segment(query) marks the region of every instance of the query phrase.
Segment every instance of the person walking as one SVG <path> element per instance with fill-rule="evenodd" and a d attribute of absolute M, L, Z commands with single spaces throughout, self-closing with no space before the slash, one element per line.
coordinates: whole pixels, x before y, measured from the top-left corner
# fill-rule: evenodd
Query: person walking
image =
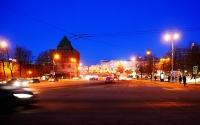
<path fill-rule="evenodd" d="M 186 84 L 186 76 L 184 74 L 183 79 L 183 83 L 185 87 Z"/>
<path fill-rule="evenodd" d="M 170 76 L 168 76 L 168 82 L 170 82 Z"/>
<path fill-rule="evenodd" d="M 182 76 L 180 74 L 179 78 L 179 82 L 181 85 L 182 80 Z"/>
<path fill-rule="evenodd" d="M 156 83 L 157 78 L 156 74 L 154 77 Z"/>

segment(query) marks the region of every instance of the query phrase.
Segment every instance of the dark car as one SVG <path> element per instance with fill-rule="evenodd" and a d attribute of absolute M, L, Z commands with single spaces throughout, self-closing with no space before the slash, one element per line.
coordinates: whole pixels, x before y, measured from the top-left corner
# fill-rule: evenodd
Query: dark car
<path fill-rule="evenodd" d="M 96 77 L 93 77 L 89 78 L 89 80 L 98 80 L 98 78 Z"/>
<path fill-rule="evenodd" d="M 5 84 L 0 84 L 0 113 L 3 113 L 9 111 L 13 111 L 16 107 L 21 106 L 26 106 L 37 101 L 34 94 L 33 93 L 33 92 L 26 90 L 24 90 L 24 89 L 9 85 Z"/>
<path fill-rule="evenodd" d="M 113 77 L 107 77 L 105 81 L 105 83 L 113 83 L 115 81 Z"/>
<path fill-rule="evenodd" d="M 18 87 L 28 87 L 28 81 L 27 80 L 22 78 L 20 79 L 13 78 L 9 80 L 9 82 L 8 80 L 6 84 Z"/>
<path fill-rule="evenodd" d="M 31 83 L 40 83 L 40 79 L 34 78 L 35 79 L 31 79 L 30 82 Z"/>

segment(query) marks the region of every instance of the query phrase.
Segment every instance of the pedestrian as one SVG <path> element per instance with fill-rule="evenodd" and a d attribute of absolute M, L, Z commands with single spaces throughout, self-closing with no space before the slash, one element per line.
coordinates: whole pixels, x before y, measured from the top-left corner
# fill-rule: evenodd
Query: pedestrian
<path fill-rule="evenodd" d="M 170 82 L 170 76 L 168 76 L 168 82 Z"/>
<path fill-rule="evenodd" d="M 152 73 L 150 76 L 151 82 L 152 80 Z"/>
<path fill-rule="evenodd" d="M 179 79 L 180 85 L 182 81 L 182 76 L 180 74 Z"/>
<path fill-rule="evenodd" d="M 139 75 L 137 75 L 137 81 L 139 79 Z"/>
<path fill-rule="evenodd" d="M 156 74 L 154 77 L 156 83 L 157 78 Z"/>
<path fill-rule="evenodd" d="M 183 83 L 185 87 L 186 84 L 186 76 L 184 74 L 183 79 Z"/>

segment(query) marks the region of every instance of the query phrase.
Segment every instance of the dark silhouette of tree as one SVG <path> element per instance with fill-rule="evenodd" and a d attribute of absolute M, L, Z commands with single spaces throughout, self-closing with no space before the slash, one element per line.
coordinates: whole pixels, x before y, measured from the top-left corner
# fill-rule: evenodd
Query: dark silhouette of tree
<path fill-rule="evenodd" d="M 189 42 L 189 46 L 187 47 L 186 54 L 185 53 L 186 58 L 185 62 L 186 64 L 186 69 L 189 71 L 187 72 L 191 72 L 192 74 L 193 70 L 193 66 L 198 66 L 199 68 L 200 64 L 200 57 L 199 59 L 200 55 L 200 47 L 197 42 L 193 41 L 194 42 Z"/>
<path fill-rule="evenodd" d="M 50 60 L 50 51 L 48 50 L 45 51 L 40 53 L 37 58 L 36 61 L 37 64 L 44 64 L 42 65 L 47 64 L 51 63 Z"/>
<path fill-rule="evenodd" d="M 137 63 L 136 64 L 136 73 L 141 75 L 141 79 L 142 77 L 142 75 L 145 71 L 145 62 L 142 56 L 138 55 L 136 58 Z"/>
<path fill-rule="evenodd" d="M 50 51 L 48 50 L 45 51 L 41 52 L 38 56 L 36 60 L 36 64 L 38 65 L 37 68 L 37 70 L 40 74 L 40 76 L 43 75 L 43 74 L 49 72 L 45 70 L 47 69 L 43 66 L 41 65 L 51 65 L 52 63 L 50 57 Z"/>
<path fill-rule="evenodd" d="M 16 59 L 19 64 L 19 71 L 20 73 L 19 74 L 21 78 L 21 73 L 22 67 L 23 65 L 26 73 L 28 73 L 26 71 L 27 67 L 26 69 L 26 64 L 28 64 L 32 63 L 34 58 L 31 51 L 26 49 L 23 47 L 21 47 L 17 45 L 14 49 L 14 55 Z"/>
<path fill-rule="evenodd" d="M 0 44 L 0 61 L 2 62 L 2 66 L 4 75 L 4 78 L 6 78 L 5 73 L 5 63 L 6 63 L 8 59 L 7 56 L 9 48 L 5 45 L 5 46 Z"/>
<path fill-rule="evenodd" d="M 144 58 L 145 63 L 144 68 L 145 73 L 150 74 L 148 75 L 153 74 L 151 73 L 155 71 L 152 71 L 155 69 L 155 65 L 154 64 L 154 69 L 153 68 L 153 58 L 154 58 L 153 55 L 152 54 L 150 55 L 145 55 Z M 155 59 L 154 59 L 154 63 L 155 63 Z"/>

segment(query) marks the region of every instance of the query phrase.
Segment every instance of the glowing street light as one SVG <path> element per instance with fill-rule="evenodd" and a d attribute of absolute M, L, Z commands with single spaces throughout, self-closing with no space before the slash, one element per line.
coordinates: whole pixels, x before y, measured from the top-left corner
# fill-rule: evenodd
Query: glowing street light
<path fill-rule="evenodd" d="M 55 60 L 59 59 L 60 58 L 59 54 L 55 54 L 53 58 L 53 78 L 55 74 L 55 70 L 54 65 L 56 65 Z"/>
<path fill-rule="evenodd" d="M 7 47 L 7 43 L 5 42 L 0 42 L 1 49 L 2 48 L 3 48 Z"/>
<path fill-rule="evenodd" d="M 61 57 L 57 54 L 55 54 L 54 59 L 59 59 Z"/>
<path fill-rule="evenodd" d="M 164 36 L 164 40 L 167 41 L 171 41 L 172 43 L 172 57 L 171 64 L 172 62 L 171 76 L 171 83 L 172 81 L 173 67 L 174 59 L 173 60 L 174 57 L 174 41 L 178 41 L 176 40 L 180 39 L 180 34 L 176 33 L 166 33 Z"/>
<path fill-rule="evenodd" d="M 133 57 L 130 59 L 134 62 L 136 59 L 137 58 Z"/>

